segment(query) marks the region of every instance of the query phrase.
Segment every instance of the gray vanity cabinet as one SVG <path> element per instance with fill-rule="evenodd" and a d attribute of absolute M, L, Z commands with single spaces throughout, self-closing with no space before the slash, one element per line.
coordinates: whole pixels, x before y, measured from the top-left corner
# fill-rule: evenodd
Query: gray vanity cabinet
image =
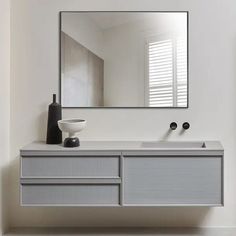
<path fill-rule="evenodd" d="M 204 205 L 222 205 L 222 184 L 221 180 L 222 176 L 222 157 L 196 157 L 192 156 L 180 157 L 167 156 L 163 157 L 159 156 L 126 156 L 124 159 L 124 205 Z"/>
<path fill-rule="evenodd" d="M 21 150 L 21 167 L 20 186 L 21 206 L 110 206 L 114 207 L 127 206 L 223 206 L 223 150 L 215 144 L 208 143 L 208 148 L 202 149 L 169 150 L 159 149 L 140 149 L 137 143 L 128 142 L 119 144 L 110 142 L 83 142 L 81 147 L 69 149 L 56 145 L 47 145 L 41 142 L 30 144 Z"/>

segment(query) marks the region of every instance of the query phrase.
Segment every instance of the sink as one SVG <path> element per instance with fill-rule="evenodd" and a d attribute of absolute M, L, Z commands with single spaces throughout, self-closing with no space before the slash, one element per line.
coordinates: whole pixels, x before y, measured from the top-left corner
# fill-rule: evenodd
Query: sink
<path fill-rule="evenodd" d="M 197 141 L 178 141 L 156 141 L 158 142 L 152 141 L 154 142 L 142 142 L 142 145 L 140 145 L 144 148 L 155 148 L 172 149 L 179 148 L 183 149 L 188 148 L 206 148 L 205 142 Z"/>

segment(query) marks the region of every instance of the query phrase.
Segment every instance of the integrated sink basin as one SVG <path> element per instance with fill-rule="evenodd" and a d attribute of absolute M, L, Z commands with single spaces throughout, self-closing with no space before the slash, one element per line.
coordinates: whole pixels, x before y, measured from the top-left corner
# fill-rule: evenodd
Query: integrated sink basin
<path fill-rule="evenodd" d="M 142 145 L 140 145 L 144 148 L 156 148 L 173 149 L 180 148 L 178 149 L 193 148 L 206 148 L 206 146 L 205 142 L 199 141 L 195 142 L 187 141 L 159 141 L 155 142 L 142 142 Z"/>

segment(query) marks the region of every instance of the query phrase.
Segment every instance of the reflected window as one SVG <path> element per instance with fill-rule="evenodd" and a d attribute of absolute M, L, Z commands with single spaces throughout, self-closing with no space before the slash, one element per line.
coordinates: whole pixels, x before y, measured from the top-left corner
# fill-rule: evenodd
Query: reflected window
<path fill-rule="evenodd" d="M 147 92 L 147 100 L 148 106 L 153 107 L 187 107 L 187 38 L 181 35 L 171 36 L 157 37 L 147 42 L 147 49 L 148 61 L 147 63 L 148 79 L 146 88 Z"/>

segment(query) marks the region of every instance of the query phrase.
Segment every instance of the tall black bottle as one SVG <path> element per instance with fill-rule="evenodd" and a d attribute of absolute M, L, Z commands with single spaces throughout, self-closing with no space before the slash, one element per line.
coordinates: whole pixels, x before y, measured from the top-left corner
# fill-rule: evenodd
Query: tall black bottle
<path fill-rule="evenodd" d="M 57 103 L 56 102 L 56 94 L 53 94 L 53 103 L 50 104 L 48 110 L 48 119 L 47 134 L 47 138 L 46 143 L 49 144 L 58 144 L 62 143 L 62 133 L 58 126 L 57 121 L 62 119 L 62 112 L 61 105 Z"/>

